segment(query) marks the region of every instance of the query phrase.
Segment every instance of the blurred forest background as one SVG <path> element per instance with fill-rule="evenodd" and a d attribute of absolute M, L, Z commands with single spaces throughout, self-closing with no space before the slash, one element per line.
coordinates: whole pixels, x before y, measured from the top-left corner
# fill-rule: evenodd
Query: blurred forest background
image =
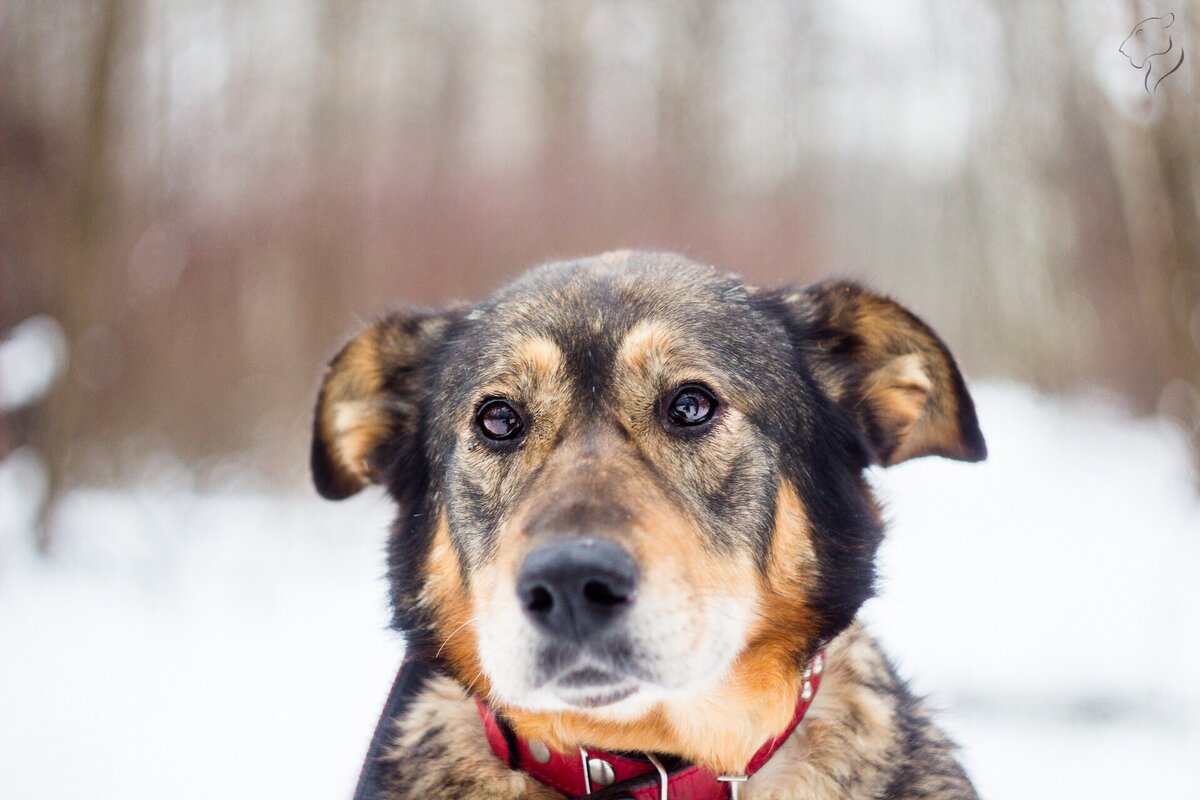
<path fill-rule="evenodd" d="M 1105 391 L 1138 413 L 1164 413 L 1200 448 L 1200 105 L 1192 56 L 1152 94 L 1119 47 L 1139 19 L 1172 11 L 1174 42 L 1186 51 L 1200 43 L 1198 3 L 1055 0 L 655 2 L 441 2 L 153 0 L 0 3 L 0 339 L 30 343 L 0 363 L 0 457 L 17 454 L 36 465 L 30 488 L 164 481 L 298 486 L 305 476 L 309 409 L 323 363 L 360 322 L 395 302 L 426 304 L 479 297 L 525 267 L 552 258 L 626 247 L 670 248 L 767 283 L 806 282 L 830 275 L 859 277 L 903 299 L 944 335 L 971 377 L 1007 377 L 1054 392 Z M 21 380 L 50 385 L 49 394 L 11 387 Z"/>

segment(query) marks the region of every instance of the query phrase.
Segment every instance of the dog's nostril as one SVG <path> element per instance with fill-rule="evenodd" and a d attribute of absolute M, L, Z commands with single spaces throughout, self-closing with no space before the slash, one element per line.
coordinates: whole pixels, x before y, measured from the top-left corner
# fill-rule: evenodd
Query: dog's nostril
<path fill-rule="evenodd" d="M 626 551 L 613 542 L 585 537 L 577 539 L 562 539 L 536 548 L 525 559 L 516 576 L 516 592 L 525 615 L 542 631 L 553 635 L 578 639 L 595 634 L 609 624 L 622 617 L 634 602 L 638 579 L 637 565 Z"/>
<path fill-rule="evenodd" d="M 552 610 L 554 603 L 553 596 L 545 587 L 537 586 L 530 590 L 526 603 L 526 607 L 530 612 L 537 613 L 545 613 Z"/>
<path fill-rule="evenodd" d="M 616 593 L 607 583 L 596 581 L 587 581 L 583 588 L 583 593 L 586 600 L 596 605 L 603 606 L 614 606 L 628 601 L 628 595 Z"/>

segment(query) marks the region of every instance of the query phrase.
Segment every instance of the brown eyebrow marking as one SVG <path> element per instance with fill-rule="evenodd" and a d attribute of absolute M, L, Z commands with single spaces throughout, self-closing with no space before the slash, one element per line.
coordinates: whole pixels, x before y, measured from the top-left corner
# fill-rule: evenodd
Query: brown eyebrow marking
<path fill-rule="evenodd" d="M 635 370 L 660 371 L 664 357 L 679 347 L 679 333 L 662 320 L 648 319 L 639 322 L 630 329 L 623 338 L 618 351 L 618 360 Z"/>
<path fill-rule="evenodd" d="M 527 371 L 539 377 L 548 377 L 553 375 L 562 367 L 562 354 L 557 344 L 543 336 L 536 336 L 525 339 L 515 348 L 510 361 L 519 370 Z"/>
<path fill-rule="evenodd" d="M 504 356 L 497 361 L 493 378 L 480 387 L 475 399 L 476 403 L 490 396 L 505 395 L 513 392 L 531 394 L 537 386 L 543 386 L 557 378 L 563 367 L 563 354 L 556 343 L 544 336 L 532 336 L 521 340 Z"/>
<path fill-rule="evenodd" d="M 652 383 L 698 383 L 706 385 L 715 392 L 723 404 L 731 399 L 727 390 L 731 383 L 730 376 L 708 360 L 694 342 L 689 341 L 687 333 L 669 322 L 657 319 L 646 319 L 635 324 L 624 336 L 617 351 L 616 362 L 627 371 L 621 382 L 628 386 L 630 377 L 638 384 L 648 381 Z"/>

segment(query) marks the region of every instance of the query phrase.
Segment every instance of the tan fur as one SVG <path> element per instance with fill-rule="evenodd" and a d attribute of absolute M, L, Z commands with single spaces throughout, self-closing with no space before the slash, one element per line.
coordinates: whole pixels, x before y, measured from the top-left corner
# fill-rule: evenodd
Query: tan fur
<path fill-rule="evenodd" d="M 869 407 L 896 443 L 883 457 L 884 465 L 893 465 L 912 458 L 928 455 L 940 455 L 953 458 L 970 458 L 971 452 L 964 441 L 959 418 L 959 401 L 954 386 L 955 367 L 948 351 L 922 322 L 890 299 L 847 285 L 827 285 L 814 291 L 829 328 L 858 339 L 857 354 L 851 365 L 841 362 L 816 363 L 813 370 L 834 400 Z M 861 396 L 847 397 L 847 368 L 862 376 Z"/>
<path fill-rule="evenodd" d="M 919 354 L 912 353 L 893 358 L 871 373 L 866 379 L 863 394 L 865 401 L 876 409 L 876 415 L 885 426 L 892 430 L 900 443 L 888 459 L 889 464 L 900 463 L 920 448 L 924 437 L 913 435 L 921 422 L 932 390 L 932 385 L 923 367 L 923 359 Z"/>
<path fill-rule="evenodd" d="M 461 681 L 473 692 L 486 697 L 489 691 L 487 677 L 480 665 L 476 635 L 472 625 L 474 614 L 470 593 L 463 584 L 458 557 L 450 540 L 445 514 L 440 513 L 425 570 L 428 579 L 421 595 L 421 604 L 433 612 L 440 642 L 438 654 L 445 658 Z"/>
<path fill-rule="evenodd" d="M 454 681 L 444 677 L 432 679 L 403 718 L 397 721 L 394 733 L 394 744 L 384 758 L 395 766 L 391 772 L 391 796 L 407 798 L 432 798 L 453 797 L 459 800 L 553 800 L 562 796 L 521 772 L 511 770 L 492 754 L 474 703 Z"/>
<path fill-rule="evenodd" d="M 347 400 L 330 404 L 326 418 L 326 428 L 333 443 L 333 454 L 346 469 L 363 481 L 371 481 L 372 471 L 369 461 L 369 454 L 378 441 L 386 434 L 387 420 L 381 409 L 372 402 L 357 400 Z"/>
<path fill-rule="evenodd" d="M 558 372 L 562 364 L 562 354 L 558 346 L 548 338 L 538 336 L 529 338 L 518 344 L 514 349 L 512 360 L 518 369 L 528 373 L 527 381 L 534 384 L 539 380 L 547 380 Z"/>
<path fill-rule="evenodd" d="M 636 373 L 653 375 L 664 372 L 663 357 L 679 346 L 678 334 L 669 323 L 661 320 L 648 319 L 636 323 L 624 337 L 619 347 L 617 361 Z"/>
<path fill-rule="evenodd" d="M 369 460 L 370 451 L 387 432 L 388 418 L 383 405 L 383 380 L 378 329 L 373 327 L 352 341 L 340 355 L 326 378 L 318 410 L 318 435 L 322 437 L 344 473 L 361 483 L 370 482 L 374 476 Z"/>

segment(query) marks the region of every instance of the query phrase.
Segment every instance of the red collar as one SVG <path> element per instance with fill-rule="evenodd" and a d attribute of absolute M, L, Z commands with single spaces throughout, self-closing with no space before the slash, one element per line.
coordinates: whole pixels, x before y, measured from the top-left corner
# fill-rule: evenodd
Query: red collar
<path fill-rule="evenodd" d="M 548 749 L 543 743 L 522 741 L 484 702 L 476 700 L 488 741 L 495 755 L 511 767 L 522 771 L 571 798 L 652 800 L 737 800 L 741 784 L 767 763 L 800 723 L 819 689 L 826 654 L 821 649 L 803 670 L 804 681 L 791 722 L 780 734 L 764 744 L 749 761 L 742 775 L 720 776 L 708 768 L 685 764 L 669 772 L 657 757 L 648 754 L 640 758 L 580 748 L 578 752 L 565 754 Z"/>

